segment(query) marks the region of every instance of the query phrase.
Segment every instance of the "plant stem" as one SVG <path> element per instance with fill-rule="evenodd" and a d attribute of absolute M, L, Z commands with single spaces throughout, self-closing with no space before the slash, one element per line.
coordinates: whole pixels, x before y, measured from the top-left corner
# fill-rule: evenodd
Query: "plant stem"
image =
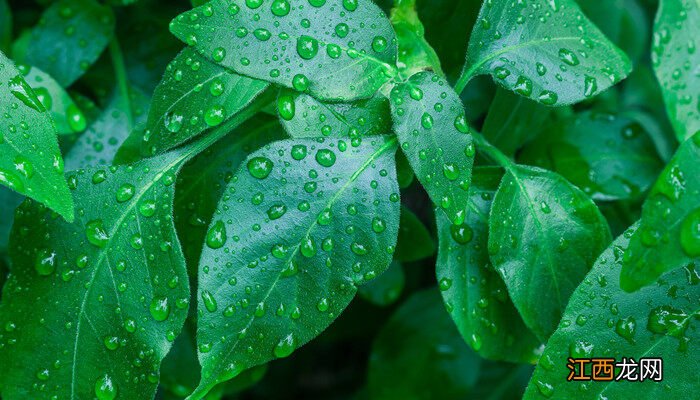
<path fill-rule="evenodd" d="M 131 105 L 128 80 L 123 55 L 118 41 L 116 37 L 114 37 L 109 44 L 109 50 L 115 75 L 117 82 L 118 88 L 120 92 L 125 110 L 123 111 L 127 114 L 128 131 L 132 131 L 134 124 L 133 111 Z"/>
<path fill-rule="evenodd" d="M 516 165 L 514 162 L 496 147 L 490 143 L 484 138 L 482 134 L 472 131 L 472 136 L 474 143 L 479 151 L 508 171 L 512 172 Z"/>
<path fill-rule="evenodd" d="M 466 69 L 466 65 L 465 64 L 465 68 L 462 73 L 455 85 L 455 90 L 458 94 L 462 93 L 473 76 L 474 68 L 472 68 Z"/>

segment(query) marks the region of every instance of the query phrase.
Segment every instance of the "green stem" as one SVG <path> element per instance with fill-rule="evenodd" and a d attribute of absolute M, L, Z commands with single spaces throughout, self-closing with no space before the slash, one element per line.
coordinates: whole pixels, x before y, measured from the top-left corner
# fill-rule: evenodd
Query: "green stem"
<path fill-rule="evenodd" d="M 128 125 L 128 130 L 131 131 L 134 125 L 133 111 L 131 105 L 128 80 L 123 55 L 118 41 L 115 36 L 109 44 L 109 50 L 113 67 L 117 81 L 118 88 L 121 94 L 122 99 L 127 117 Z"/>
<path fill-rule="evenodd" d="M 481 153 L 489 158 L 508 171 L 513 171 L 516 165 L 514 162 L 496 147 L 490 143 L 484 138 L 482 134 L 472 131 L 472 135 L 473 141 L 477 148 Z"/>
<path fill-rule="evenodd" d="M 473 76 L 475 68 L 474 67 L 467 69 L 465 64 L 465 67 L 461 75 L 455 85 L 455 90 L 460 96 Z"/>

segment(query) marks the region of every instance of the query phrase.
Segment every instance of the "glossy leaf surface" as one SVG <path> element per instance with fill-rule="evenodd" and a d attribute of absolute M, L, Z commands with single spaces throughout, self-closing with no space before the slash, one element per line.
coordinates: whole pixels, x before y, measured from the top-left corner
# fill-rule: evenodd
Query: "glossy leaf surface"
<path fill-rule="evenodd" d="M 216 383 L 230 379 L 244 370 L 276 358 L 286 357 L 325 329 L 342 311 L 354 296 L 358 285 L 373 279 L 389 266 L 398 235 L 399 199 L 394 160 L 397 141 L 381 137 L 366 137 L 356 148 L 337 140 L 292 139 L 273 143 L 252 154 L 236 173 L 218 207 L 208 231 L 200 262 L 198 305 L 198 340 L 202 379 L 192 398 L 201 399 Z"/>
<path fill-rule="evenodd" d="M 407 78 L 414 74 L 423 70 L 430 70 L 444 77 L 438 56 L 425 37 L 425 29 L 419 17 L 416 7 L 416 0 L 397 0 L 394 7 L 391 11 L 391 15 L 390 19 L 393 27 L 396 32 L 399 50 L 398 57 L 398 65 L 400 73 Z"/>
<path fill-rule="evenodd" d="M 572 104 L 594 96 L 625 78 L 631 70 L 631 64 L 627 56 L 604 36 L 597 27 L 586 18 L 574 0 L 534 0 L 528 1 L 492 0 L 483 3 L 479 16 L 470 36 L 464 77 L 468 78 L 482 74 L 490 74 L 498 84 L 520 95 L 550 106 Z"/>
<path fill-rule="evenodd" d="M 635 290 L 652 283 L 664 272 L 683 267 L 700 259 L 700 180 L 697 179 L 700 167 L 700 133 L 683 143 L 672 160 L 668 164 L 652 188 L 644 204 L 640 226 L 632 238 L 625 256 L 621 281 L 624 288 L 628 290 Z"/>
<path fill-rule="evenodd" d="M 9 59 L 0 52 L 0 112 L 3 116 L 0 120 L 0 184 L 43 203 L 69 220 L 73 220 L 73 201 L 63 174 L 63 162 L 58 146 L 55 129 L 50 114 L 38 99 L 35 93 Z"/>
<path fill-rule="evenodd" d="M 505 282 L 511 297 L 527 326 L 543 341 L 555 330 L 571 294 L 584 277 L 599 254 L 606 248 L 610 241 L 610 232 L 607 224 L 597 207 L 584 193 L 557 174 L 534 167 L 516 166 L 506 173 L 495 196 L 490 214 L 488 247 L 491 261 Z"/>
<path fill-rule="evenodd" d="M 475 168 L 473 185 L 469 193 L 469 200 L 466 218 L 464 224 L 454 225 L 443 214 L 437 213 L 439 246 L 436 273 L 438 283 L 445 306 L 464 340 L 482 357 L 497 360 L 531 363 L 537 359 L 537 350 L 541 347 L 540 343 L 525 325 L 509 296 L 505 284 L 491 264 L 488 252 L 488 238 L 489 216 L 492 202 L 502 174 L 498 169 L 486 168 Z"/>
<path fill-rule="evenodd" d="M 560 326 L 550 339 L 523 399 L 563 399 L 580 398 L 585 385 L 585 398 L 627 398 L 634 396 L 641 398 L 682 398 L 693 392 L 700 382 L 692 366 L 700 355 L 698 321 L 700 298 L 700 276 L 694 265 L 667 273 L 656 284 L 628 294 L 621 289 L 619 279 L 623 254 L 634 231 L 634 226 L 610 246 L 600 257 L 581 285 L 576 289 L 565 312 Z M 647 379 L 642 382 L 636 381 L 568 382 L 564 379 L 570 372 L 566 365 L 567 357 L 589 358 L 594 357 L 607 357 L 639 363 L 641 358 L 663 357 L 663 383 Z M 636 378 L 641 378 L 641 371 L 636 367 Z"/>
<path fill-rule="evenodd" d="M 12 236 L 12 268 L 0 308 L 0 318 L 5 329 L 0 335 L 0 355 L 8 368 L 0 379 L 3 399 L 46 398 L 150 398 L 155 393 L 160 363 L 183 324 L 189 304 L 189 290 L 184 260 L 172 220 L 172 205 L 174 176 L 187 154 L 172 154 L 128 167 L 82 170 L 68 174 L 78 210 L 76 221 L 71 224 L 55 217 L 42 206 L 32 202 L 25 202 L 18 210 Z"/>
<path fill-rule="evenodd" d="M 423 72 L 414 75 L 406 82 L 398 85 L 391 91 L 391 101 L 394 130 L 404 152 L 418 179 L 425 188 L 433 202 L 453 221 L 462 220 L 467 201 L 466 194 L 469 186 L 475 151 L 460 98 L 446 82 L 433 73 Z"/>
<path fill-rule="evenodd" d="M 370 97 L 392 76 L 397 54 L 396 38 L 388 19 L 371 0 L 340 0 L 297 2 L 282 0 L 270 2 L 233 0 L 215 0 L 181 15 L 171 23 L 171 30 L 177 37 L 197 50 L 200 54 L 238 73 L 309 93 L 315 97 L 328 100 L 351 100 Z"/>
<path fill-rule="evenodd" d="M 661 87 L 668 114 L 678 138 L 681 142 L 700 131 L 700 97 L 697 93 L 700 89 L 700 74 L 696 68 L 700 63 L 700 53 L 696 49 L 700 35 L 700 5 L 697 0 L 661 0 L 654 27 L 652 50 L 652 62 Z"/>

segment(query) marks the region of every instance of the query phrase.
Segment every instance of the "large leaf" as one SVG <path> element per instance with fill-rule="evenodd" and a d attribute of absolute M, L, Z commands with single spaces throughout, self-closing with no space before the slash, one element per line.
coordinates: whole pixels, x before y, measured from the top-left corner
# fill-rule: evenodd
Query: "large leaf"
<path fill-rule="evenodd" d="M 626 254 L 622 272 L 621 283 L 626 290 L 635 290 L 645 285 L 653 283 L 664 272 L 683 267 L 700 259 L 700 181 L 698 177 L 700 173 L 700 133 L 683 143 L 676 154 L 658 178 L 644 204 L 640 226 L 631 240 Z"/>
<path fill-rule="evenodd" d="M 396 38 L 388 19 L 371 0 L 337 0 L 302 2 L 279 0 L 266 3 L 260 0 L 216 0 L 180 15 L 171 23 L 171 31 L 179 38 L 195 48 L 204 56 L 243 75 L 265 80 L 308 93 L 318 98 L 329 100 L 351 100 L 371 97 L 392 75 L 397 56 Z"/>
<path fill-rule="evenodd" d="M 658 79 L 662 87 L 662 91 L 667 111 L 677 136 L 681 142 L 700 131 L 700 99 L 697 92 L 700 87 L 700 74 L 697 69 L 700 62 L 700 53 L 696 49 L 698 39 L 700 35 L 700 3 L 696 0 L 661 0 L 655 23 L 652 48 L 652 61 Z"/>
<path fill-rule="evenodd" d="M 494 198 L 490 217 L 488 246 L 492 263 L 504 280 L 515 305 L 526 324 L 542 342 L 555 330 L 570 296 L 586 274 L 597 257 L 608 245 L 611 239 L 609 229 L 605 220 L 594 203 L 583 192 L 555 173 L 533 167 L 514 166 L 506 173 Z"/>
<path fill-rule="evenodd" d="M 44 12 L 39 23 L 34 27 L 23 45 L 15 48 L 13 55 L 20 62 L 37 67 L 51 76 L 63 87 L 67 87 L 84 74 L 87 69 L 95 62 L 107 46 L 113 35 L 115 20 L 111 7 L 101 5 L 94 0 L 62 0 L 54 3 Z"/>
<path fill-rule="evenodd" d="M 53 121 L 59 135 L 64 135 L 80 133 L 85 130 L 87 122 L 86 118 L 70 96 L 66 92 L 52 77 L 36 67 L 17 65 L 18 69 L 22 74 L 25 80 L 32 88 L 37 97 L 44 107 L 51 113 Z"/>
<path fill-rule="evenodd" d="M 119 91 L 114 91 L 106 107 L 88 127 L 85 133 L 80 136 L 65 157 L 66 169 L 72 169 L 85 168 L 89 166 L 106 165 L 111 165 L 118 150 L 130 134 L 130 114 L 136 123 L 141 123 L 145 120 L 149 99 L 138 90 L 134 89 L 129 92 L 129 102 L 124 101 L 124 95 Z"/>
<path fill-rule="evenodd" d="M 437 213 L 439 248 L 436 272 L 439 287 L 446 307 L 464 340 L 482 357 L 498 360 L 531 363 L 538 358 L 538 351 L 541 345 L 525 325 L 508 295 L 504 282 L 491 265 L 488 252 L 488 221 L 492 200 L 500 181 L 501 173 L 498 169 L 476 168 L 474 174 L 473 185 L 468 195 L 469 200 L 466 218 L 464 224 L 454 225 L 441 213 Z"/>
<path fill-rule="evenodd" d="M 549 125 L 541 135 L 527 147 L 521 155 L 519 160 L 555 171 L 596 200 L 616 200 L 637 198 L 648 190 L 664 166 L 649 135 L 639 123 L 627 117 L 613 114 L 587 111 Z"/>
<path fill-rule="evenodd" d="M 431 70 L 444 77 L 440 64 L 440 60 L 434 49 L 430 45 L 425 38 L 425 29 L 420 19 L 416 10 L 416 0 L 397 0 L 394 7 L 391 11 L 391 15 L 390 19 L 393 27 L 396 32 L 399 50 L 398 57 L 398 65 L 400 73 L 403 77 L 407 78 L 414 74 L 423 70 Z"/>
<path fill-rule="evenodd" d="M 56 218 L 42 206 L 32 202 L 25 202 L 17 212 L 11 240 L 12 269 L 0 307 L 0 320 L 5 329 L 0 336 L 0 355 L 6 368 L 0 379 L 3 399 L 48 398 L 68 398 L 77 399 L 152 398 L 156 389 L 160 363 L 183 324 L 189 304 L 189 289 L 184 260 L 172 220 L 174 176 L 190 153 L 182 151 L 126 167 L 83 170 L 68 174 L 78 211 L 75 222 L 70 224 Z"/>
<path fill-rule="evenodd" d="M 220 199 L 242 161 L 252 152 L 273 141 L 283 139 L 283 129 L 275 118 L 261 116 L 249 120 L 223 139 L 218 144 L 199 155 L 186 165 L 178 177 L 175 201 L 175 222 L 191 276 L 196 282 L 196 272 L 207 230 Z"/>
<path fill-rule="evenodd" d="M 73 201 L 63 174 L 63 162 L 58 146 L 55 129 L 50 115 L 10 60 L 0 53 L 0 114 L 4 117 L 0 118 L 0 183 L 16 191 L 43 203 L 69 220 L 73 220 Z"/>
<path fill-rule="evenodd" d="M 209 61 L 190 48 L 186 48 L 169 64 L 163 77 L 155 91 L 144 136 L 130 137 L 130 143 L 141 149 L 141 156 L 149 156 L 166 151 L 200 134 L 206 130 L 221 124 L 244 108 L 267 88 L 268 84 L 262 81 L 241 76 Z"/>
<path fill-rule="evenodd" d="M 550 115 L 550 109 L 541 105 L 536 102 L 502 89 L 498 89 L 495 97 L 492 101 L 482 127 L 481 132 L 488 141 L 504 153 L 511 156 L 524 144 L 538 134 Z"/>
<path fill-rule="evenodd" d="M 463 79 L 457 85 L 459 93 L 471 77 L 482 74 L 491 74 L 499 84 L 508 89 L 546 105 L 563 105 L 575 103 L 594 96 L 623 79 L 631 70 L 631 64 L 627 56 L 606 38 L 583 14 L 574 0 L 532 0 L 526 1 L 492 0 L 484 2 L 477 22 L 474 26 L 470 39 Z"/>
<path fill-rule="evenodd" d="M 700 331 L 698 324 L 700 313 L 700 275 L 693 264 L 666 274 L 656 284 L 631 294 L 620 289 L 619 277 L 623 254 L 634 231 L 633 227 L 610 246 L 600 257 L 584 281 L 574 292 L 558 329 L 550 339 L 525 395 L 525 399 L 568 399 L 687 398 L 689 393 L 696 393 L 700 378 L 693 366 L 700 355 Z M 607 381 L 566 382 L 569 371 L 566 365 L 568 357 L 583 358 L 615 358 L 618 363 L 624 358 L 637 362 L 646 357 L 663 357 L 663 383 L 647 379 L 643 382 Z"/>
<path fill-rule="evenodd" d="M 475 151 L 461 101 L 452 88 L 442 79 L 430 72 L 422 72 L 414 75 L 407 81 L 396 86 L 391 93 L 392 114 L 394 121 L 394 130 L 398 137 L 403 151 L 420 181 L 435 204 L 446 213 L 452 221 L 459 223 L 463 219 L 468 199 L 466 195 L 470 182 Z"/>
<path fill-rule="evenodd" d="M 364 136 L 386 134 L 391 131 L 391 114 L 388 100 L 380 95 L 350 103 L 330 103 L 317 100 L 309 95 L 287 89 L 282 89 L 278 99 L 278 112 L 280 119 L 289 135 L 293 138 L 305 138 L 326 137 L 354 139 Z"/>
<path fill-rule="evenodd" d="M 11 10 L 8 5 L 6 0 L 0 0 L 0 51 L 7 51 L 9 47 L 12 37 L 12 27 L 13 27 Z"/>
<path fill-rule="evenodd" d="M 524 383 L 529 375 L 529 368 L 507 364 L 494 363 L 483 360 L 466 345 L 445 312 L 436 290 L 426 290 L 414 294 L 394 313 L 375 339 L 369 363 L 368 380 L 369 393 L 372 400 L 422 400 L 445 399 L 510 399 L 519 398 L 523 390 Z M 497 381 L 500 388 L 494 390 Z"/>
<path fill-rule="evenodd" d="M 209 229 L 200 263 L 198 335 L 202 380 L 191 398 L 200 399 L 217 383 L 232 378 L 244 370 L 276 358 L 285 357 L 320 333 L 338 316 L 353 298 L 359 284 L 370 281 L 389 266 L 398 234 L 399 200 L 394 159 L 396 140 L 382 137 L 366 137 L 356 146 L 348 146 L 344 141 L 332 140 L 295 139 L 276 142 L 252 154 L 234 177 L 219 205 Z"/>

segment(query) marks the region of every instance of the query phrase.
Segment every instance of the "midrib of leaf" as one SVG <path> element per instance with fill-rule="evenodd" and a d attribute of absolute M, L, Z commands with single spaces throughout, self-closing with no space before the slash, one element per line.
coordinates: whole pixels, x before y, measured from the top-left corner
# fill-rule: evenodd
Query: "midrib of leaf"
<path fill-rule="evenodd" d="M 76 399 L 75 391 L 78 345 L 81 329 L 81 323 L 83 315 L 89 323 L 85 309 L 88 297 L 92 290 L 94 281 L 98 274 L 109 250 L 114 242 L 113 238 L 121 228 L 124 221 L 145 194 L 159 181 L 152 180 L 143 186 L 116 221 L 103 250 L 100 254 L 82 300 L 76 326 L 76 330 L 73 359 L 71 373 L 71 399 Z M 210 134 L 186 148 L 182 149 L 177 157 L 160 171 L 164 174 L 174 169 L 178 170 L 185 162 L 213 144 L 232 130 L 232 125 L 238 125 L 267 105 L 269 101 L 267 97 L 263 95 L 252 104 L 248 109 L 237 116 L 232 118 L 225 124 L 214 130 Z M 179 239 L 175 235 L 175 239 L 179 243 Z M 137 224 L 140 219 L 137 215 Z M 142 230 L 138 225 L 139 233 Z"/>
<path fill-rule="evenodd" d="M 507 46 L 493 53 L 482 59 L 477 63 L 470 66 L 464 73 L 455 86 L 455 90 L 459 93 L 463 91 L 467 84 L 475 75 L 482 66 L 500 56 L 506 53 L 518 50 L 524 48 L 539 45 L 543 43 L 547 43 L 573 41 L 577 42 L 581 39 L 578 37 L 570 37 L 558 37 L 547 40 L 543 39 L 539 39 L 518 43 L 517 45 Z M 597 44 L 601 44 L 602 42 L 596 39 L 591 39 L 591 41 Z"/>
<path fill-rule="evenodd" d="M 524 197 L 525 197 L 528 209 L 533 218 L 533 220 L 540 235 L 548 239 L 548 241 L 551 240 L 550 236 L 544 231 L 543 226 L 537 215 L 536 211 L 533 206 L 534 202 L 525 188 L 523 183 L 518 176 L 517 172 L 511 171 L 510 172 Z M 561 307 L 562 303 L 561 294 L 559 290 L 559 284 L 557 276 L 555 272 L 552 252 L 549 246 L 544 246 L 547 260 L 547 266 L 552 276 L 555 287 L 556 296 L 559 307 Z M 536 274 L 532 273 L 529 276 L 528 288 L 532 280 Z"/>
<path fill-rule="evenodd" d="M 363 163 L 351 176 L 326 204 L 322 209 L 325 210 L 332 206 L 348 187 L 356 181 L 360 174 L 362 174 L 373 161 L 397 144 L 397 138 L 394 136 L 378 149 L 368 158 Z M 211 375 L 215 376 L 214 383 L 210 383 L 202 387 L 201 381 L 199 386 L 186 400 L 197 400 L 202 398 L 216 384 L 216 378 L 222 367 L 218 367 L 214 370 L 218 373 Z M 264 302 L 268 299 L 282 275 L 282 270 L 281 268 L 276 277 L 260 302 Z M 282 264 L 285 265 L 292 261 L 300 249 L 301 242 L 294 244 L 294 248 L 290 256 L 286 258 Z M 225 360 L 230 356 L 240 342 L 238 338 L 220 360 Z M 307 237 L 318 224 L 317 219 L 314 219 L 311 225 L 301 238 Z M 256 317 L 252 316 L 247 323 L 243 330 L 248 329 Z M 214 293 L 218 294 L 224 285 L 220 285 Z"/>

